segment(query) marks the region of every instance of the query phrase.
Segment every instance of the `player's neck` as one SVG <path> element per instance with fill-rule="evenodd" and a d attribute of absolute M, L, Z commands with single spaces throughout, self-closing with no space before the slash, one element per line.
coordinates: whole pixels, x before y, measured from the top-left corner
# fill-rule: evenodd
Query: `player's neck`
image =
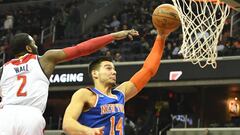
<path fill-rule="evenodd" d="M 26 52 L 22 52 L 17 54 L 16 53 L 15 58 L 19 58 L 22 57 L 27 54 Z"/>
<path fill-rule="evenodd" d="M 95 88 L 103 93 L 107 95 L 112 95 L 111 92 L 112 86 L 108 86 L 100 84 L 95 84 Z"/>

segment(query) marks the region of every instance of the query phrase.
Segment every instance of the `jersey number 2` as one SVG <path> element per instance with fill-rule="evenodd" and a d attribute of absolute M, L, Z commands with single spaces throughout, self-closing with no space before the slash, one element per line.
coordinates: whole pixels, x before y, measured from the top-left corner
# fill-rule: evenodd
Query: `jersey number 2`
<path fill-rule="evenodd" d="M 22 82 L 17 92 L 17 96 L 19 97 L 20 96 L 26 96 L 27 94 L 27 92 L 22 92 L 22 91 L 26 84 L 26 76 L 24 75 L 18 75 L 17 78 L 17 80 L 22 80 Z"/>
<path fill-rule="evenodd" d="M 120 132 L 119 133 L 119 135 L 123 135 L 123 130 L 122 132 L 123 128 L 122 126 L 123 122 L 123 118 L 121 117 L 117 123 L 116 127 L 116 131 Z M 115 116 L 112 116 L 110 119 L 111 124 L 110 131 L 110 135 L 115 135 L 114 124 L 115 126 Z"/>

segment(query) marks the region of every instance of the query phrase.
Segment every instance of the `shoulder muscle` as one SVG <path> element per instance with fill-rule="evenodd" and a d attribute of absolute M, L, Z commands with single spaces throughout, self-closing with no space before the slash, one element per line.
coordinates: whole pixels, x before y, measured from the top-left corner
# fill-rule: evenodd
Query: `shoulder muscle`
<path fill-rule="evenodd" d="M 90 95 L 90 94 L 87 89 L 83 88 L 84 89 L 80 89 L 74 93 L 71 99 L 71 101 L 66 110 L 65 113 L 64 117 L 67 118 L 72 118 L 76 120 L 77 120 L 81 113 L 82 113 L 84 106 L 87 102 L 88 98 Z"/>

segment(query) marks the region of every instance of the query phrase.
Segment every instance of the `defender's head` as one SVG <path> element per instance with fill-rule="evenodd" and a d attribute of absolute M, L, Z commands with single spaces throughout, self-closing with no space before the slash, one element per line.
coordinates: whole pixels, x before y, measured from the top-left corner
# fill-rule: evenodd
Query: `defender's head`
<path fill-rule="evenodd" d="M 31 36 L 29 34 L 25 33 L 19 33 L 17 34 L 11 39 L 10 44 L 12 51 L 15 56 L 17 55 L 21 55 L 27 53 L 38 54 L 37 47 L 35 44 L 35 42 Z"/>
<path fill-rule="evenodd" d="M 95 84 L 96 80 L 97 81 L 102 84 L 107 85 L 115 86 L 116 84 L 116 74 L 115 67 L 113 63 L 111 58 L 107 57 L 101 57 L 95 60 L 90 63 L 88 69 L 90 77 L 91 77 Z"/>

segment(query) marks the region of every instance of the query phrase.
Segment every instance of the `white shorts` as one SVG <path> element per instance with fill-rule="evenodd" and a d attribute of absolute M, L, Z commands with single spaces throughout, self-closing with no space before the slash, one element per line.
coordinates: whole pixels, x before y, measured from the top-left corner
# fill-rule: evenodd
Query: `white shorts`
<path fill-rule="evenodd" d="M 42 115 L 42 112 L 38 109 L 33 107 L 16 105 L 7 105 L 2 108 L 0 108 L 0 135 L 43 135 L 43 131 L 45 127 L 45 121 Z"/>

